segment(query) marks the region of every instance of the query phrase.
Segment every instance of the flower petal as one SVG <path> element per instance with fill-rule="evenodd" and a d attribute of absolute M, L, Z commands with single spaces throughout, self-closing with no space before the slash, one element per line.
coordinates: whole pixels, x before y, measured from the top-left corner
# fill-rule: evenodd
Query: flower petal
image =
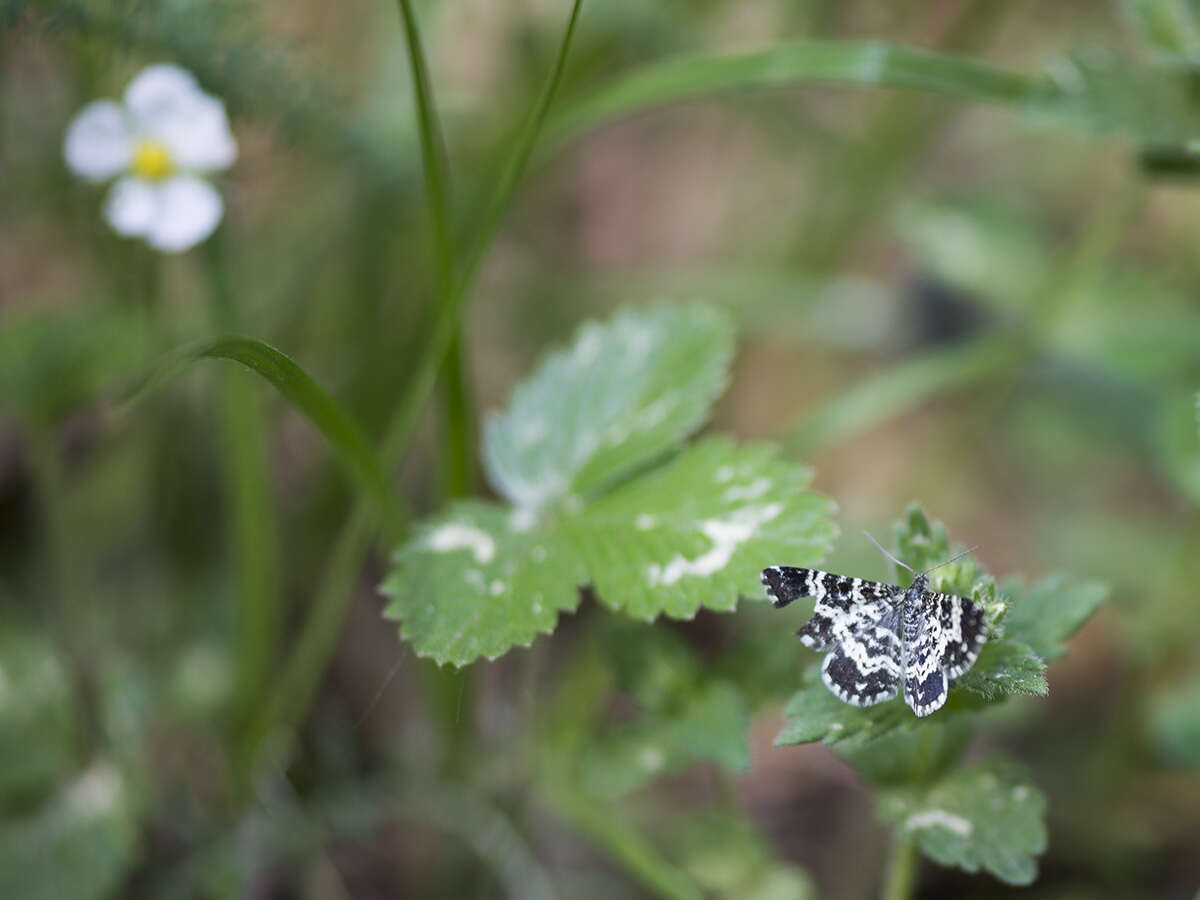
<path fill-rule="evenodd" d="M 192 176 L 183 175 L 170 178 L 158 188 L 159 205 L 156 217 L 147 236 L 148 242 L 157 249 L 169 252 L 183 251 L 205 239 L 214 231 L 223 214 L 223 201 L 216 189 L 206 181 Z"/>
<path fill-rule="evenodd" d="M 100 100 L 85 106 L 74 118 L 68 128 L 64 141 L 64 157 L 69 168 L 77 174 L 92 181 L 100 181 L 122 172 L 129 164 L 132 153 L 132 141 L 129 128 L 122 108 L 112 100 Z"/>
<path fill-rule="evenodd" d="M 186 171 L 215 171 L 228 168 L 236 157 L 236 144 L 230 130 L 223 102 L 208 95 L 198 92 L 187 98 L 180 98 L 174 107 L 160 110 L 155 119 L 145 121 L 145 127 L 148 135 L 162 142 L 169 152 L 176 168 Z"/>
<path fill-rule="evenodd" d="M 160 190 L 150 182 L 136 177 L 128 176 L 116 182 L 109 192 L 104 211 L 105 218 L 118 233 L 127 236 L 145 236 L 150 230 L 158 215 L 161 202 L 159 195 Z"/>
<path fill-rule="evenodd" d="M 156 64 L 143 69 L 127 86 L 124 96 L 125 105 L 140 122 L 153 121 L 165 110 L 170 110 L 182 101 L 186 101 L 201 92 L 194 77 L 184 69 L 170 64 Z"/>

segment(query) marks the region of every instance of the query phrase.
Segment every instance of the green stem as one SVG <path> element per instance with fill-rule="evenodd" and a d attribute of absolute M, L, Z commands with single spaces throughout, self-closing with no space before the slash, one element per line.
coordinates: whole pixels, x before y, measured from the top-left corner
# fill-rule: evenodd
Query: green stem
<path fill-rule="evenodd" d="M 397 463 L 407 449 L 417 417 L 432 390 L 437 371 L 451 344 L 460 310 L 512 192 L 524 171 L 560 81 L 582 0 L 574 0 L 572 11 L 556 63 L 529 120 L 520 135 L 506 164 L 459 276 L 451 284 L 444 302 L 438 304 L 434 329 L 405 394 L 385 433 L 383 456 L 386 465 Z M 359 500 L 337 542 L 336 549 L 291 654 L 254 733 L 260 742 L 275 733 L 291 730 L 304 714 L 331 654 L 372 538 L 372 522 L 368 506 Z"/>
<path fill-rule="evenodd" d="M 474 467 L 472 450 L 475 440 L 470 398 L 471 394 L 467 364 L 466 342 L 460 324 L 447 353 L 442 369 L 442 452 L 441 493 L 443 498 L 463 497 L 471 494 L 474 486 Z"/>
<path fill-rule="evenodd" d="M 438 118 L 420 33 L 410 0 L 398 0 L 408 49 L 421 152 L 436 264 L 438 310 L 451 303 L 456 257 L 450 226 L 449 176 L 447 171 L 445 146 Z M 444 357 L 439 363 L 443 383 L 442 404 L 442 486 L 444 495 L 454 497 L 469 494 L 472 484 L 472 448 L 468 381 L 465 369 L 466 356 L 461 326 L 456 315 L 454 332 Z"/>
<path fill-rule="evenodd" d="M 911 840 L 895 835 L 882 887 L 881 900 L 909 900 L 913 897 L 916 883 L 918 855 L 916 843 Z"/>
<path fill-rule="evenodd" d="M 432 93 L 426 61 L 415 16 L 409 0 L 397 0 L 408 46 L 410 69 L 418 120 L 418 129 L 437 266 L 440 280 L 449 283 L 453 272 L 454 254 L 451 236 L 445 150 Z"/>
<path fill-rule="evenodd" d="M 279 649 L 281 615 L 280 558 L 277 523 L 272 495 L 265 423 L 257 407 L 255 388 L 241 371 L 222 371 L 220 412 L 226 500 L 232 524 L 229 534 L 229 546 L 235 572 L 235 662 L 232 713 L 235 732 L 245 727 L 264 692 Z M 239 318 L 230 288 L 219 233 L 206 244 L 206 266 L 210 284 L 211 320 L 219 331 L 236 331 Z"/>
<path fill-rule="evenodd" d="M 339 638 L 347 609 L 355 594 L 356 585 L 375 530 L 370 504 L 359 502 L 339 537 L 300 633 L 260 713 L 247 731 L 246 745 L 251 756 L 275 736 L 290 733 L 299 723 L 311 703 L 327 663 Z"/>
<path fill-rule="evenodd" d="M 40 531 L 46 592 L 51 606 L 51 625 L 60 645 L 79 702 L 76 707 L 82 711 L 82 729 L 88 746 L 101 739 L 103 729 L 95 713 L 97 706 L 92 696 L 94 664 L 99 627 L 95 617 L 97 605 L 87 602 L 94 592 L 85 574 L 81 549 L 84 545 L 73 526 L 63 457 L 55 428 L 49 423 L 30 422 L 25 430 L 30 444 L 30 465 L 41 527 Z"/>

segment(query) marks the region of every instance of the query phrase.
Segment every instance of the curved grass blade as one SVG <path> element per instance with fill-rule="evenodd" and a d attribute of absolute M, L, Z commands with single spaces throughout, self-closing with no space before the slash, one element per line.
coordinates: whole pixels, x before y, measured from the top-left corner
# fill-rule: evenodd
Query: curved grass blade
<path fill-rule="evenodd" d="M 550 143 L 559 144 L 606 121 L 709 94 L 726 91 L 813 82 L 835 82 L 921 90 L 974 101 L 1018 107 L 1032 102 L 1055 90 L 1049 81 L 1006 70 L 962 57 L 877 41 L 853 42 L 810 40 L 780 44 L 761 51 L 720 56 L 708 54 L 685 56 L 646 66 L 582 101 L 559 117 L 550 130 Z"/>
<path fill-rule="evenodd" d="M 323 435 L 350 476 L 378 507 L 385 526 L 396 540 L 402 535 L 407 516 L 365 434 L 328 393 L 302 368 L 284 353 L 260 340 L 242 336 L 226 336 L 212 341 L 186 345 L 167 355 L 125 398 L 126 403 L 132 402 L 145 393 L 162 385 L 198 361 L 204 359 L 227 359 L 240 363 L 265 378 Z"/>
<path fill-rule="evenodd" d="M 789 453 L 806 455 L 850 437 L 919 406 L 938 394 L 979 382 L 995 375 L 1020 359 L 1021 349 L 1005 339 L 986 336 L 907 361 L 881 373 L 867 378 L 815 411 L 781 440 Z"/>

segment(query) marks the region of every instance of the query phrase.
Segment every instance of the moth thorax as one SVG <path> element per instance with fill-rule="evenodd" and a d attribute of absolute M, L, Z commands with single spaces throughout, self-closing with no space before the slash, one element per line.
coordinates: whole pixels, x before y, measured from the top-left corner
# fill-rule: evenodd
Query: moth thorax
<path fill-rule="evenodd" d="M 903 609 L 903 626 L 905 643 L 909 643 L 916 640 L 922 618 L 923 599 L 922 594 L 927 581 L 923 575 L 918 575 L 906 591 Z"/>

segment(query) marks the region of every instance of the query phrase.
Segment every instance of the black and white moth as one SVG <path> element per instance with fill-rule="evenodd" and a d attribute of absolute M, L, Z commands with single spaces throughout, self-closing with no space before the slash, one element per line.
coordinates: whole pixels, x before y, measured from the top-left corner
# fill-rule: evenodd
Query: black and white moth
<path fill-rule="evenodd" d="M 926 716 L 944 706 L 949 686 L 973 665 L 988 637 L 984 611 L 969 599 L 928 590 L 927 573 L 916 574 L 908 588 L 834 574 L 815 569 L 775 566 L 763 570 L 761 578 L 774 607 L 781 608 L 804 596 L 817 598 L 812 618 L 796 632 L 802 642 L 813 650 L 829 650 L 821 666 L 822 681 L 835 696 L 855 706 L 869 706 L 894 698 L 903 682 L 905 701 L 917 716 Z"/>

